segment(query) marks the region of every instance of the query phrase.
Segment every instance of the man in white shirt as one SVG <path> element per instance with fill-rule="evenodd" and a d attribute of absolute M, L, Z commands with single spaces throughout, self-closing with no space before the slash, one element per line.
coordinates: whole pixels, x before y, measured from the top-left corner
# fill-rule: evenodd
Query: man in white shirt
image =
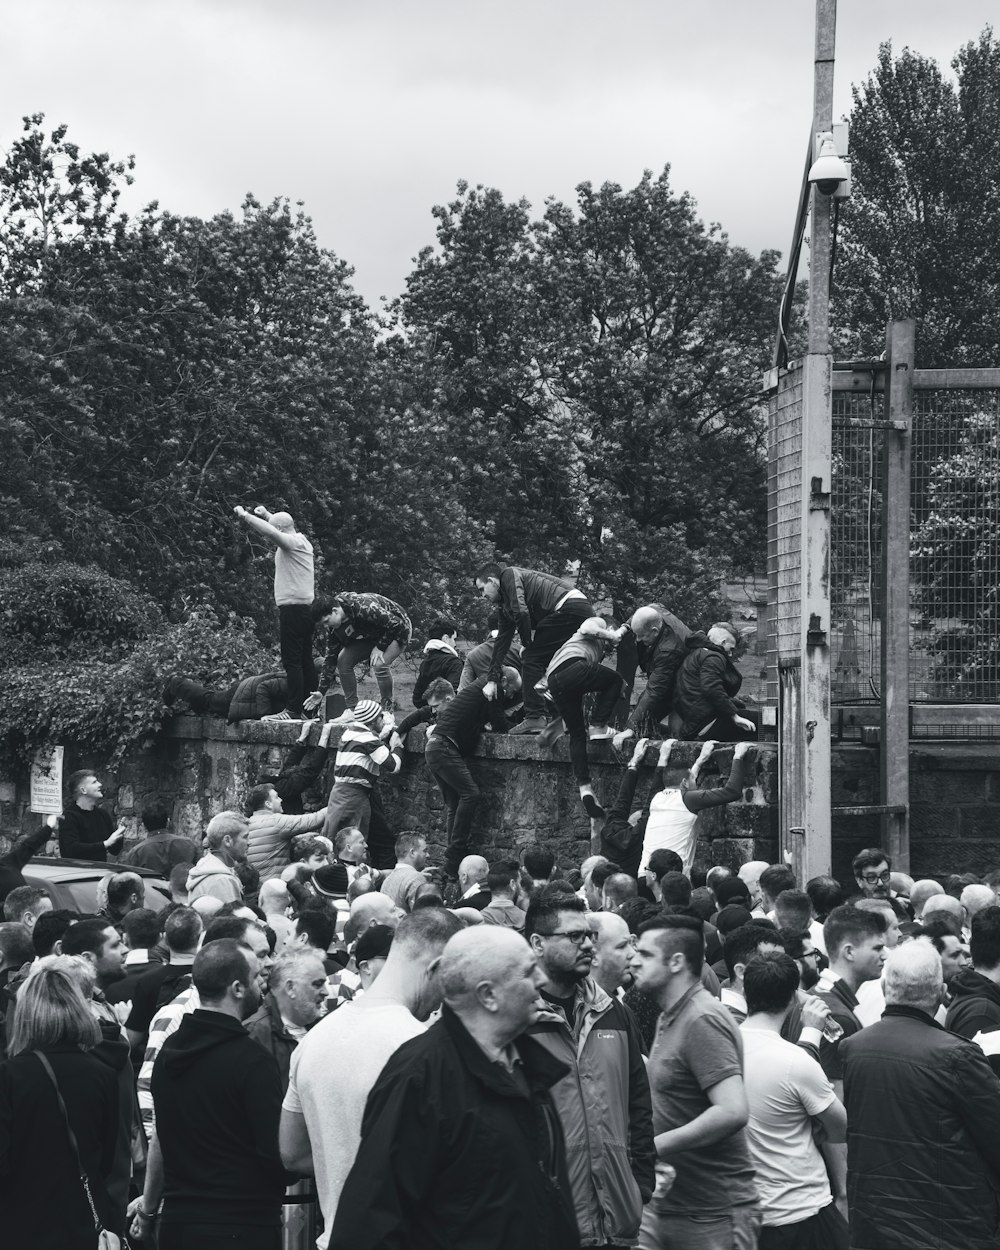
<path fill-rule="evenodd" d="M 325 1228 L 317 1243 L 319 1250 L 326 1250 L 340 1195 L 360 1144 L 361 1126 L 368 1095 L 390 1056 L 406 1041 L 424 1032 L 426 1018 L 441 1005 L 441 990 L 435 973 L 446 941 L 465 926 L 446 909 L 423 908 L 402 918 L 383 968 L 376 981 L 361 998 L 344 1004 L 314 1027 L 299 1044 L 292 1057 L 289 1086 L 282 1107 L 280 1138 L 281 1159 L 290 1171 L 315 1175 Z"/>
<path fill-rule="evenodd" d="M 829 1142 L 846 1141 L 846 1114 L 821 1066 L 803 1049 L 783 1039 L 779 1032 L 796 999 L 799 977 L 795 962 L 783 952 L 754 955 L 745 966 L 743 984 L 749 1016 L 740 1026 L 744 1053 L 744 1082 L 750 1115 L 746 1130 L 763 1215 L 758 1250 L 790 1250 L 821 1245 L 831 1250 L 848 1250 L 848 1230 L 846 1220 L 835 1205 L 824 1161 L 813 1137 L 813 1120 L 819 1121 Z M 802 1008 L 803 1025 L 822 1028 L 826 1013 L 820 1005 L 814 1013 L 811 999 Z"/>

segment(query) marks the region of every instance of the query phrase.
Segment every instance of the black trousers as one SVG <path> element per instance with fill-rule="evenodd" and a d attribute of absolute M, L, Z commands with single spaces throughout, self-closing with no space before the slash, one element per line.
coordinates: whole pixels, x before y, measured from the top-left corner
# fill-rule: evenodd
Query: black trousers
<path fill-rule="evenodd" d="M 425 761 L 428 769 L 440 787 L 448 812 L 446 825 L 447 843 L 445 855 L 445 872 L 452 877 L 456 877 L 461 860 L 472 851 L 472 823 L 482 795 L 472 776 L 465 759 L 451 742 L 433 737 L 425 748 Z"/>
<path fill-rule="evenodd" d="M 281 1250 L 281 1229 L 277 1227 L 262 1227 L 258 1225 L 230 1224 L 193 1224 L 168 1222 L 161 1224 L 158 1229 L 157 1250 Z"/>
<path fill-rule="evenodd" d="M 830 1203 L 812 1217 L 790 1224 L 774 1227 L 762 1226 L 759 1236 L 759 1250 L 849 1250 L 849 1226 L 834 1204 Z"/>
<path fill-rule="evenodd" d="M 312 642 L 314 623 L 309 605 L 301 604 L 279 605 L 279 640 L 281 660 L 285 671 L 288 685 L 286 700 L 286 709 L 293 718 L 301 718 L 303 701 L 306 695 L 317 688 L 318 678 L 312 654 Z"/>
<path fill-rule="evenodd" d="M 584 696 L 589 692 L 597 692 L 591 719 L 597 725 L 607 725 L 614 711 L 623 682 L 621 675 L 612 669 L 581 657 L 576 657 L 567 661 L 552 673 L 549 679 L 549 691 L 566 726 L 570 741 L 570 756 L 575 778 L 581 784 L 589 783 L 590 778 L 587 754 L 587 734 L 584 712 Z"/>
<path fill-rule="evenodd" d="M 594 615 L 593 609 L 585 598 L 567 600 L 562 607 L 551 612 L 538 623 L 531 640 L 522 651 L 523 702 L 526 717 L 541 717 L 544 713 L 544 706 L 541 695 L 534 688 L 558 650 L 578 629 L 582 621 Z"/>
<path fill-rule="evenodd" d="M 369 864 L 376 869 L 392 869 L 396 864 L 395 847 L 395 835 L 388 823 L 377 781 L 371 788 L 369 795 L 371 814 L 366 838 L 369 854 Z"/>

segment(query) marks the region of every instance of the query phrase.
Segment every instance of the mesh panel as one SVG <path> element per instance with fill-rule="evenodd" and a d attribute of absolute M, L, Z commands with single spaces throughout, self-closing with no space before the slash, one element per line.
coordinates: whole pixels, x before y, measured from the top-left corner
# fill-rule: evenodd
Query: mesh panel
<path fill-rule="evenodd" d="M 878 703 L 880 676 L 881 540 L 882 496 L 881 492 L 883 396 L 879 393 L 837 392 L 833 394 L 832 429 L 832 484 L 830 546 L 831 640 L 831 701 L 835 704 Z"/>
<path fill-rule="evenodd" d="M 911 700 L 941 702 L 995 702 L 1000 700 L 1000 630 L 997 602 L 1000 567 L 1000 392 L 993 390 L 917 390 L 914 401 L 911 524 Z"/>
<path fill-rule="evenodd" d="M 770 398 L 768 418 L 768 601 L 767 636 L 768 668 L 766 700 L 773 705 L 778 701 L 777 673 L 781 660 L 798 659 L 801 632 L 802 482 L 802 428 L 803 376 L 801 367 L 795 365 L 781 375 L 776 393 Z"/>

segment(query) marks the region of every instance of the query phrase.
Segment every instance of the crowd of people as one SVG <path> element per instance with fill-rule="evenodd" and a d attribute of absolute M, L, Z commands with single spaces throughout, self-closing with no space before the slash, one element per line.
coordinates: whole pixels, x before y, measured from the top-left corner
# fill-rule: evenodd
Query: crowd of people
<path fill-rule="evenodd" d="M 147 908 L 143 874 L 116 864 L 93 915 L 54 910 L 45 891 L 7 878 L 0 935 L 0 1201 L 9 1244 L 93 1250 L 100 1231 L 166 1250 L 235 1246 L 277 1250 L 291 1223 L 323 1250 L 447 1246 L 503 1250 L 641 1246 L 642 1250 L 932 1250 L 996 1245 L 1000 1171 L 1000 875 L 912 881 L 877 847 L 856 855 L 849 884 L 824 876 L 800 884 L 786 863 L 686 869 L 678 850 L 648 846 L 634 870 L 601 854 L 568 866 L 539 844 L 510 861 L 465 855 L 452 884 L 419 830 L 399 833 L 390 870 L 374 869 L 358 826 L 324 838 L 321 812 L 298 816 L 287 865 L 274 872 L 274 787 L 252 797 L 253 813 L 221 812 L 206 825 L 202 845 L 157 828 L 131 852 L 135 863 L 174 864 L 168 906 Z M 77 795 L 96 799 L 92 774 L 74 782 Z"/>
<path fill-rule="evenodd" d="M 313 596 L 311 547 L 286 513 L 236 511 L 274 544 L 283 669 L 216 692 L 177 676 L 166 693 L 201 711 L 300 720 L 300 736 L 276 773 L 259 777 L 242 811 L 220 811 L 199 831 L 173 832 L 166 805 L 143 809 L 144 839 L 126 849 L 92 770 L 69 777 L 65 810 L 0 858 L 0 1201 L 6 1245 L 85 1250 L 121 1241 L 168 1250 L 316 1245 L 322 1250 L 576 1250 L 580 1247 L 702 1250 L 987 1250 L 1000 1233 L 1000 873 L 914 882 L 875 847 L 855 855 L 850 880 L 798 880 L 786 863 L 703 866 L 696 855 L 698 813 L 734 801 L 747 783 L 756 726 L 738 702 L 737 630 L 721 624 L 696 634 L 659 604 L 639 606 L 624 624 L 600 616 L 571 582 L 514 566 L 484 565 L 474 583 L 498 613 L 495 634 L 461 657 L 454 622 L 437 621 L 425 648 L 410 717 L 395 723 L 390 666 L 409 641 L 409 620 L 399 606 L 373 595 Z M 575 776 L 602 853 L 564 864 L 543 843 L 487 861 L 476 824 L 479 792 L 468 762 L 483 732 L 537 733 L 546 749 L 565 731 Z M 445 846 L 432 846 L 425 829 L 390 830 L 379 795 L 380 778 L 404 768 L 404 739 L 415 724 L 426 725 L 425 761 L 448 809 Z M 54 909 L 48 892 L 24 880 L 26 861 L 54 836 L 65 857 L 109 862 L 90 914 Z M 590 784 L 587 741 L 631 745 L 615 798 L 604 808 Z M 332 720 L 309 720 L 337 679 L 348 711 Z M 679 781 L 671 765 L 678 738 L 699 740 L 702 748 Z M 326 805 L 308 812 L 302 796 L 333 766 Z M 374 666 L 380 699 L 358 697 L 357 664 Z M 315 623 L 330 631 L 322 680 L 311 657 Z M 637 801 L 639 775 L 653 749 L 657 773 L 648 801 Z M 728 762 L 728 778 L 704 785 L 707 763 Z M 168 883 L 169 901 L 151 897 L 149 870 Z M 640 667 L 647 681 L 634 707 L 628 698 Z"/>

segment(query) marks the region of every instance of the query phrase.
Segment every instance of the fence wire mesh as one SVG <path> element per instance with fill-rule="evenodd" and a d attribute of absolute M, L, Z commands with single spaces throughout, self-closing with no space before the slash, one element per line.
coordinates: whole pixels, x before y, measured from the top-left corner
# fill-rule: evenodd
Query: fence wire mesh
<path fill-rule="evenodd" d="M 916 390 L 912 430 L 910 578 L 910 701 L 914 703 L 1000 703 L 1000 391 L 976 389 Z M 883 400 L 880 391 L 867 394 L 837 391 L 833 397 L 833 478 L 830 550 L 832 650 L 831 697 L 835 705 L 877 704 L 880 700 L 881 534 L 884 501 L 882 492 Z"/>

